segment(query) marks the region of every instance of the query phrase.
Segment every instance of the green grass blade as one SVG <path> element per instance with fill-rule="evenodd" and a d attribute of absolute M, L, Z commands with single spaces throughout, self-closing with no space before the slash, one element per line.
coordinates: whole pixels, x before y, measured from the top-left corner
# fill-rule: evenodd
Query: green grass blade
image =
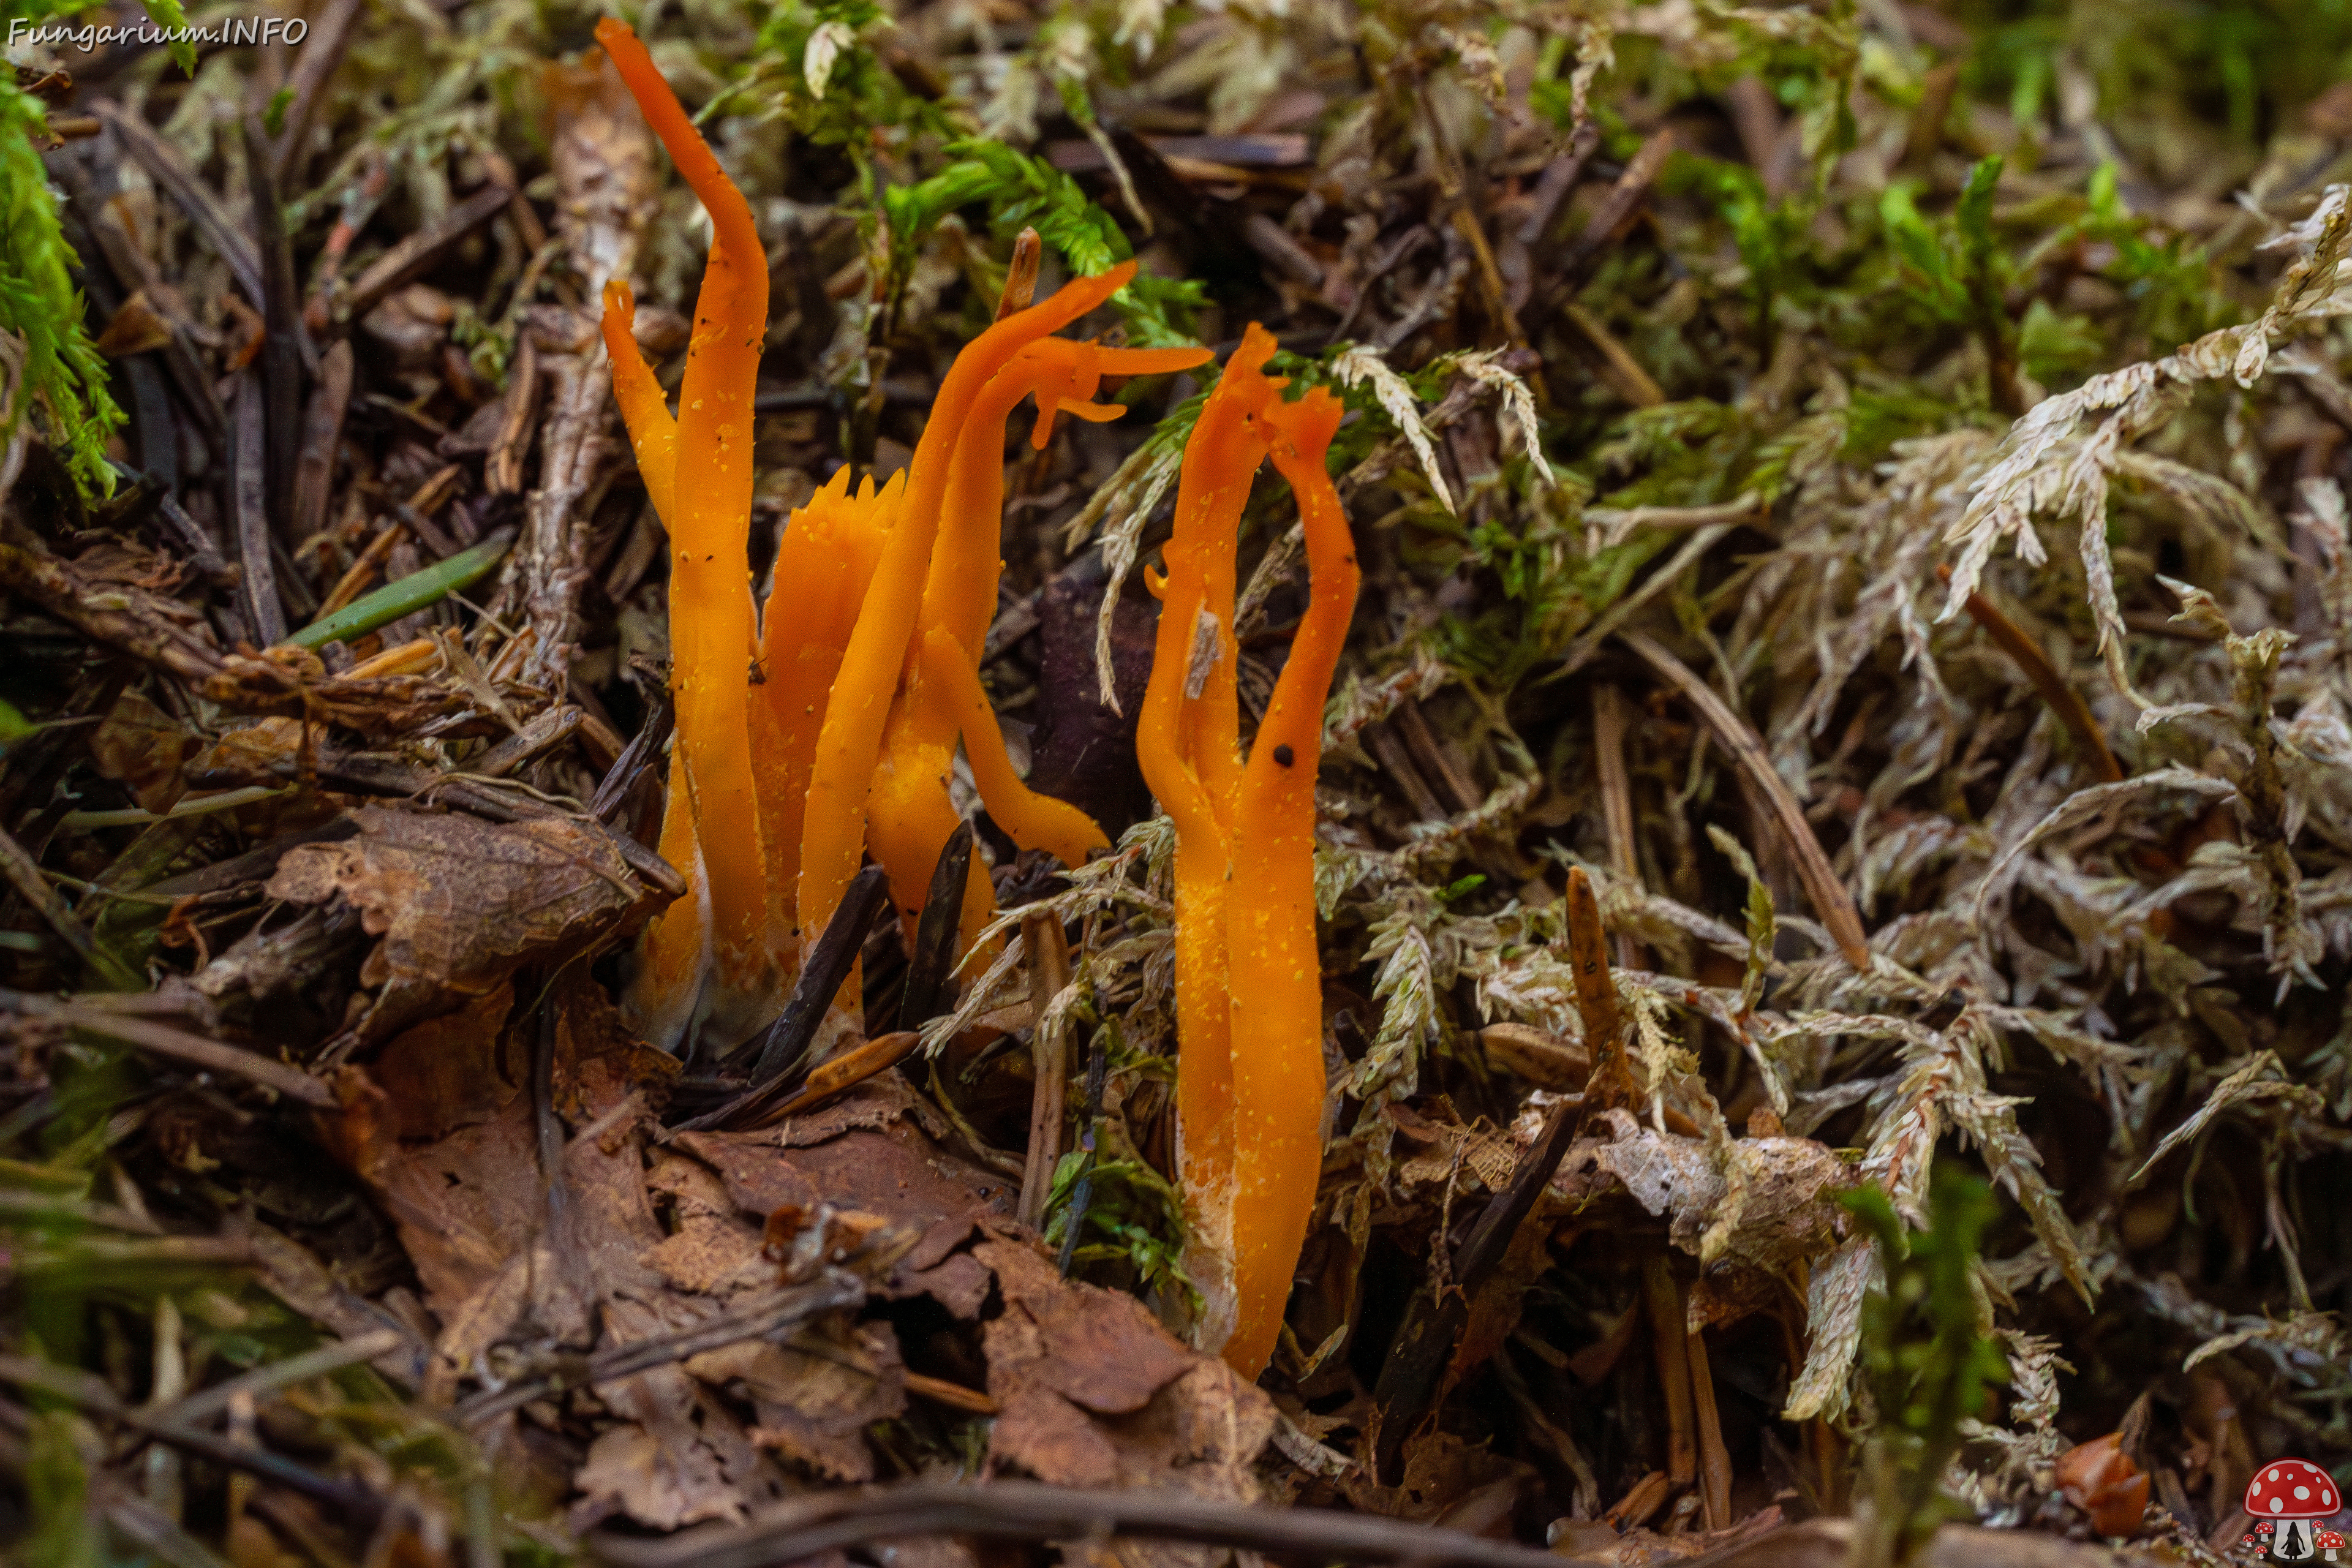
<path fill-rule="evenodd" d="M 290 635 L 282 645 L 315 649 L 330 642 L 349 641 L 440 601 L 448 595 L 466 588 L 489 573 L 513 546 L 513 534 L 502 531 L 463 552 L 391 583 Z"/>

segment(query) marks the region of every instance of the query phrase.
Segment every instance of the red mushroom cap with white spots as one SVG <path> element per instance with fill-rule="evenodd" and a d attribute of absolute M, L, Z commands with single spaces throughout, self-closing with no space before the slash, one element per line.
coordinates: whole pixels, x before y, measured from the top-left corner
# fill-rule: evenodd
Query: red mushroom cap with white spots
<path fill-rule="evenodd" d="M 2244 1499 L 2245 1511 L 2258 1519 L 2312 1519 L 2328 1516 L 2337 1511 L 2340 1500 L 2334 1479 L 2327 1472 L 2303 1459 L 2281 1459 L 2263 1466 L 2250 1481 Z"/>

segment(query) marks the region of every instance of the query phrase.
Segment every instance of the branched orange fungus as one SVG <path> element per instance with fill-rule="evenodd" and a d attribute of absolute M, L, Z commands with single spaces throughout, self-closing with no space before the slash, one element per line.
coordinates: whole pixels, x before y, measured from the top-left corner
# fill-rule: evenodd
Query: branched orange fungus
<path fill-rule="evenodd" d="M 711 217 L 713 236 L 691 333 L 675 434 L 673 466 L 691 466 L 692 484 L 670 489 L 672 680 L 683 776 L 699 844 L 729 850 L 705 856 L 713 964 L 723 1000 L 761 995 L 774 989 L 767 941 L 768 904 L 749 730 L 749 670 L 756 626 L 748 571 L 753 396 L 766 328 L 768 266 L 748 208 L 632 31 L 606 17 L 596 35 L 656 134 Z M 632 402 L 649 416 L 659 399 L 649 380 L 621 371 L 625 418 Z M 658 448 L 660 422 L 647 417 L 632 430 L 639 448 Z M 614 360 L 643 369 L 632 342 Z M 608 299 L 608 322 L 618 317 L 621 300 Z"/>
<path fill-rule="evenodd" d="M 1341 406 L 1320 388 L 1292 405 L 1280 401 L 1284 381 L 1263 374 L 1276 343 L 1253 325 L 1204 406 L 1183 457 L 1174 535 L 1166 549 L 1160 626 L 1137 742 L 1147 781 L 1176 825 L 1176 978 L 1180 1036 L 1178 1100 L 1181 1175 L 1195 1244 L 1188 1265 L 1210 1305 L 1202 1333 L 1237 1371 L 1255 1379 L 1270 1360 L 1317 1190 L 1324 1100 L 1320 975 L 1315 931 L 1313 801 L 1324 703 L 1352 614 L 1359 583 L 1351 541 L 1324 461 Z M 1312 598 L 1246 761 L 1239 752 L 1234 627 L 1237 524 L 1257 468 L 1269 454 L 1294 490 L 1307 543 Z"/>
<path fill-rule="evenodd" d="M 958 438 L 903 683 L 886 723 L 870 804 L 869 842 L 887 870 L 909 935 L 940 851 L 960 820 L 947 786 L 959 731 L 989 814 L 1022 848 L 1046 848 L 1074 866 L 1108 841 L 1081 812 L 1028 793 L 1010 769 L 983 765 L 982 750 L 1003 756 L 1002 738 L 980 692 L 978 668 L 986 630 L 996 608 L 1006 425 L 1013 407 L 1034 392 L 1040 407 L 1032 442 L 1042 450 L 1058 411 L 1097 422 L 1116 417 L 1125 410 L 1091 402 L 1102 375 L 1146 374 L 1190 368 L 1208 357 L 1200 350 L 1122 351 L 1047 338 L 1024 346 L 982 389 Z M 959 946 L 968 951 L 994 910 L 986 868 L 975 863 L 967 884 Z M 941 679 L 956 683 L 949 692 L 930 692 Z"/>
<path fill-rule="evenodd" d="M 1208 1304 L 1202 1342 L 1224 1343 L 1233 1329 L 1233 1131 L 1224 910 L 1230 869 L 1228 774 L 1199 765 L 1195 742 L 1202 710 L 1218 707 L 1208 683 L 1233 657 L 1234 565 L 1239 519 L 1265 447 L 1244 390 L 1273 352 L 1271 339 L 1253 331 L 1235 353 L 1197 419 L 1181 468 L 1174 533 L 1163 552 L 1166 576 L 1155 586 L 1162 601 L 1150 680 L 1139 719 L 1138 752 L 1145 780 L 1178 830 L 1175 858 L 1175 986 L 1180 1026 L 1178 1102 L 1179 1156 L 1192 1243 L 1185 1265 Z"/>
<path fill-rule="evenodd" d="M 660 851 L 688 873 L 691 889 L 646 933 L 628 1002 L 639 1027 L 671 1046 L 702 1016 L 738 1039 L 774 1008 L 804 946 L 820 935 L 869 846 L 912 919 L 959 817 L 947 787 L 960 736 L 988 810 L 1016 843 L 1077 863 L 1108 840 L 1080 811 L 1027 790 L 1013 772 L 978 673 L 996 599 L 1006 422 L 1024 396 L 1039 399 L 1035 445 L 1045 447 L 1057 413 L 1099 421 L 1124 411 L 1092 402 L 1102 377 L 1176 371 L 1203 362 L 1205 350 L 1118 351 L 1048 336 L 1101 304 L 1134 274 L 1131 261 L 1001 321 L 965 348 L 944 379 L 909 468 L 878 491 L 869 479 L 853 494 L 845 468 L 786 522 L 755 651 L 748 573 L 751 405 L 764 324 L 766 270 L 748 210 L 626 26 L 607 20 L 597 35 L 713 220 L 714 235 L 676 420 L 631 334 L 635 303 L 625 283 L 607 287 L 603 328 L 619 404 L 654 507 L 672 533 L 672 637 L 678 737 Z M 994 910 L 986 867 L 974 866 L 961 921 L 967 948 Z M 854 1012 L 852 982 L 835 1016 Z"/>
<path fill-rule="evenodd" d="M 1320 968 L 1316 932 L 1314 794 L 1325 705 L 1351 619 L 1360 581 L 1350 535 L 1325 462 L 1343 409 L 1331 393 L 1318 387 L 1299 401 L 1271 407 L 1272 460 L 1297 497 L 1306 538 L 1312 596 L 1253 743 L 1234 821 L 1233 876 L 1244 896 L 1228 901 L 1228 936 L 1235 1187 L 1233 1232 L 1238 1321 L 1225 1354 L 1233 1364 L 1255 1373 L 1270 1359 L 1318 1190 L 1325 1093 Z"/>
<path fill-rule="evenodd" d="M 830 693 L 898 510 L 904 484 L 898 475 L 877 491 L 870 476 L 852 494 L 846 465 L 803 508 L 793 514 L 781 538 L 764 617 L 761 685 L 754 691 L 751 721 L 755 767 L 761 790 L 762 838 L 780 963 L 796 968 L 800 933 L 795 910 L 806 803 L 817 741 Z"/>
<path fill-rule="evenodd" d="M 1003 421 L 1021 396 L 1040 384 L 1055 385 L 1055 396 L 1090 397 L 1095 386 L 1066 365 L 1057 383 L 1024 369 L 1002 376 L 1033 343 L 1047 357 L 1055 353 L 1039 341 L 1100 305 L 1135 273 L 1132 261 L 1066 286 L 1050 299 L 996 322 L 963 349 L 944 378 L 909 468 L 905 496 L 839 670 L 818 741 L 803 828 L 798 904 L 804 942 L 814 940 L 835 910 L 868 838 L 889 875 L 902 911 L 919 900 L 956 819 L 945 788 L 954 736 L 941 737 L 923 722 L 920 699 L 896 700 L 908 674 L 919 684 L 919 632 L 945 626 L 975 661 L 994 602 L 1001 504 Z M 967 946 L 993 904 L 983 868 L 975 867 L 961 921 Z M 997 470 L 993 479 L 951 488 L 959 447 L 969 440 Z M 1060 346 L 1099 355 L 1097 374 L 1121 366 L 1117 353 Z M 935 552 L 961 564 L 955 568 L 933 572 Z M 1144 361 L 1158 369 L 1164 355 Z"/>
<path fill-rule="evenodd" d="M 653 371 L 640 354 L 634 339 L 635 303 L 631 285 L 619 279 L 605 283 L 601 330 L 607 349 L 616 404 L 620 406 L 642 479 L 657 517 L 669 528 L 674 515 L 677 428 Z"/>

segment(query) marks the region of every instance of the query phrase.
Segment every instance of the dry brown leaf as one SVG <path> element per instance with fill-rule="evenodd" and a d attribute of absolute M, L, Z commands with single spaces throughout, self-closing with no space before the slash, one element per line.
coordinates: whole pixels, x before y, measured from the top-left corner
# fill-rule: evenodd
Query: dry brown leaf
<path fill-rule="evenodd" d="M 741 1217 L 717 1173 L 698 1162 L 665 1152 L 656 1152 L 647 1182 L 652 1191 L 669 1197 L 675 1231 L 646 1254 L 645 1261 L 676 1289 L 696 1294 L 724 1295 L 772 1283 L 776 1268 L 766 1254 L 761 1227 Z"/>
<path fill-rule="evenodd" d="M 813 1115 L 793 1118 L 776 1128 L 738 1133 L 683 1133 L 671 1146 L 705 1163 L 719 1177 L 739 1210 L 762 1219 L 787 1206 L 814 1214 L 821 1204 L 873 1214 L 912 1237 L 912 1247 L 898 1263 L 890 1289 L 895 1294 L 929 1293 L 961 1316 L 975 1314 L 987 1289 L 986 1272 L 958 1250 L 977 1226 L 1009 1226 L 1018 1191 L 1002 1178 L 948 1156 L 916 1122 L 917 1100 L 901 1079 L 888 1073 L 867 1081 Z"/>
<path fill-rule="evenodd" d="M 1588 1198 L 1602 1187 L 1622 1187 L 1653 1215 L 1668 1215 L 1674 1245 L 1696 1257 L 1725 1198 L 1728 1184 L 1701 1140 L 1655 1132 L 1641 1126 L 1629 1112 L 1612 1110 L 1598 1119 L 1606 1134 L 1580 1141 L 1562 1162 L 1554 1191 L 1572 1201 Z M 1834 1247 L 1844 1227 L 1844 1215 L 1834 1198 L 1853 1179 L 1852 1170 L 1829 1148 L 1808 1139 L 1766 1138 L 1739 1141 L 1752 1163 L 1745 1203 L 1724 1255 L 1733 1260 L 1775 1274 L 1793 1261 L 1818 1257 Z M 1515 1131 L 1532 1133 L 1532 1118 L 1523 1117 Z"/>
<path fill-rule="evenodd" d="M 113 359 L 150 352 L 164 347 L 172 341 L 173 330 L 171 322 L 154 309 L 143 289 L 130 295 L 115 311 L 93 344 L 100 353 Z"/>
<path fill-rule="evenodd" d="M 189 730 L 136 690 L 126 690 L 89 737 L 92 763 L 101 776 L 126 784 L 142 808 L 159 814 L 169 811 L 185 791 L 182 764 L 197 744 Z"/>
<path fill-rule="evenodd" d="M 907 1407 L 903 1368 L 894 1334 L 886 1323 L 846 1324 L 836 1320 L 803 1333 L 793 1346 L 748 1341 L 690 1359 L 686 1369 L 714 1386 L 724 1386 L 752 1402 L 759 1419 L 750 1435 L 755 1443 L 831 1480 L 860 1482 L 874 1479 L 874 1457 L 861 1435 L 873 1422 L 896 1416 Z"/>
<path fill-rule="evenodd" d="M 989 1431 L 991 1458 L 1058 1484 L 1079 1486 L 1152 1486 L 1223 1500 L 1252 1501 L 1257 1495 L 1251 1465 L 1274 1431 L 1273 1402 L 1221 1362 L 1180 1346 L 1133 1297 L 1060 1279 L 1050 1263 L 1023 1243 L 990 1239 L 972 1252 L 995 1276 L 1005 1310 L 983 1327 L 989 1391 L 1002 1411 Z M 1155 1568 L 1190 1568 L 1219 1558 L 1207 1548 L 1134 1542 L 1121 1552 Z"/>
<path fill-rule="evenodd" d="M 352 1028 L 362 1044 L 387 1038 L 411 1024 L 457 1010 L 493 990 L 527 963 L 551 963 L 583 952 L 614 932 L 641 903 L 643 889 L 604 830 L 559 816 L 498 826 L 462 815 L 407 812 L 369 807 L 354 812 L 361 834 L 342 843 L 301 846 L 285 855 L 268 886 L 269 897 L 314 904 L 340 895 L 361 911 L 367 933 L 384 937 L 362 967 L 362 984 L 380 990 L 373 1005 Z"/>

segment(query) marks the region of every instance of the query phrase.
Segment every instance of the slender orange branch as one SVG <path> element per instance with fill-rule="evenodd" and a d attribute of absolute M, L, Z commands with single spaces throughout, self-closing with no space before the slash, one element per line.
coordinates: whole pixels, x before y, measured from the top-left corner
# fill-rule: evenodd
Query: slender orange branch
<path fill-rule="evenodd" d="M 939 531 L 954 444 L 987 382 L 1024 346 L 1061 328 L 1101 304 L 1131 277 L 1136 267 L 1129 261 L 1097 278 L 1074 281 L 1047 300 L 992 325 L 960 353 L 943 381 L 912 463 L 898 521 L 890 532 L 825 710 L 812 772 L 803 842 L 798 903 L 803 944 L 814 940 L 835 911 L 865 849 L 868 794 L 874 784 L 885 727 L 919 613 L 931 551 Z"/>
<path fill-rule="evenodd" d="M 747 205 L 630 29 L 609 16 L 597 25 L 597 37 L 713 222 L 713 237 L 689 344 L 677 429 L 677 464 L 691 467 L 693 483 L 675 494 L 671 530 L 671 630 L 678 737 L 710 894 L 714 961 L 730 989 L 759 990 L 768 912 L 756 789 L 750 753 L 748 666 L 754 645 L 755 619 L 749 581 L 748 536 L 751 486 L 752 402 L 766 326 L 768 279 L 765 255 Z"/>
<path fill-rule="evenodd" d="M 1166 577 L 1147 580 L 1162 600 L 1151 676 L 1139 717 L 1138 756 L 1146 782 L 1175 826 L 1175 984 L 1181 1034 L 1177 1082 L 1179 1163 L 1191 1239 L 1184 1266 L 1207 1303 L 1199 1342 L 1222 1345 L 1234 1325 L 1233 1209 L 1235 1178 L 1226 920 L 1233 794 L 1218 787 L 1239 768 L 1228 736 L 1238 717 L 1200 719 L 1202 711 L 1233 700 L 1231 682 L 1216 683 L 1213 669 L 1195 685 L 1196 640 L 1203 609 L 1214 603 L 1223 608 L 1208 647 L 1229 670 L 1234 552 L 1240 516 L 1255 473 L 1267 452 L 1266 431 L 1250 417 L 1256 401 L 1244 388 L 1274 352 L 1271 337 L 1254 326 L 1206 401 L 1185 448 L 1179 481 L 1175 533 L 1163 552 Z M 1212 774 L 1198 764 L 1199 731 L 1205 724 L 1231 765 Z"/>
<path fill-rule="evenodd" d="M 1032 442 L 1043 448 L 1058 412 L 1097 421 L 1116 417 L 1125 410 L 1092 403 L 1103 374 L 1147 374 L 1191 367 L 1208 357 L 1202 350 L 1123 351 L 1050 338 L 1027 344 L 982 388 L 958 438 L 903 686 L 887 722 L 868 809 L 868 842 L 890 874 L 903 920 L 911 930 L 940 850 L 960 819 L 946 786 L 959 729 L 955 710 L 924 697 L 936 658 L 925 646 L 935 634 L 947 637 L 962 665 L 960 685 L 978 693 L 978 662 L 996 605 L 1003 496 L 1005 430 L 1010 415 L 1023 398 L 1034 393 L 1040 407 Z M 969 952 L 994 911 L 993 888 L 984 867 L 974 865 L 967 887 L 959 945 Z M 1090 823 L 1055 837 L 1067 864 L 1083 858 L 1083 845 L 1108 843 Z M 965 729 L 968 751 L 975 735 L 991 746 L 1001 743 L 992 720 Z M 1022 832 L 998 819 L 1024 847 L 1032 847 Z M 982 790 L 994 816 L 995 797 Z"/>
<path fill-rule="evenodd" d="M 769 943 L 781 970 L 797 970 L 799 944 L 796 898 L 806 804 L 817 742 L 828 700 L 903 496 L 903 480 L 897 477 L 878 490 L 870 476 L 852 493 L 846 464 L 806 504 L 790 516 L 782 535 L 763 619 L 760 683 L 752 689 L 750 724 L 770 907 Z"/>
<path fill-rule="evenodd" d="M 1318 1187 L 1325 1096 L 1321 976 L 1316 928 L 1314 798 L 1325 703 L 1352 616 L 1360 580 L 1352 541 L 1325 458 L 1343 411 L 1339 400 L 1319 387 L 1294 405 L 1274 401 L 1270 381 L 1260 417 L 1272 432 L 1271 457 L 1296 496 L 1307 544 L 1311 598 L 1252 745 L 1233 830 L 1233 875 L 1247 896 L 1229 900 L 1227 938 L 1236 1183 L 1234 1215 L 1237 1324 L 1223 1355 L 1235 1369 L 1254 1378 L 1271 1358 Z"/>
<path fill-rule="evenodd" d="M 608 353 L 614 395 L 629 434 L 639 471 L 657 516 L 668 527 L 675 514 L 677 427 L 664 393 L 635 343 L 633 333 L 635 299 L 627 282 L 613 279 L 604 288 L 604 310 L 600 325 Z"/>
<path fill-rule="evenodd" d="M 923 689 L 927 700 L 938 705 L 939 722 L 961 733 L 968 760 L 991 817 L 1024 849 L 1042 849 L 1072 867 L 1083 863 L 1090 852 L 1110 847 L 1107 835 L 1088 816 L 1068 803 L 1032 791 L 1014 773 L 993 714 L 977 674 L 950 634 L 942 627 L 927 634 L 923 650 Z"/>

